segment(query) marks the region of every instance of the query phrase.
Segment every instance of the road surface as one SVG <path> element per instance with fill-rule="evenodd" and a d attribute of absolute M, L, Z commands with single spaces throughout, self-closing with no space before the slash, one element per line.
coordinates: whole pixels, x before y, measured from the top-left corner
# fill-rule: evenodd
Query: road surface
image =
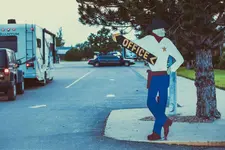
<path fill-rule="evenodd" d="M 72 62 L 68 63 L 57 64 L 54 73 L 54 81 L 43 87 L 38 85 L 32 86 L 27 86 L 24 95 L 19 95 L 15 101 L 6 101 L 3 94 L 0 98 L 0 117 L 1 121 L 0 136 L 0 150 L 113 150 L 162 149 L 178 150 L 182 149 L 186 150 L 193 149 L 193 147 L 175 146 L 164 145 L 160 144 L 140 143 L 125 141 L 119 141 L 112 139 L 103 136 L 105 123 L 108 115 L 112 110 L 128 108 L 146 108 L 146 100 L 147 96 L 146 83 L 145 79 L 136 73 L 132 67 L 101 67 L 97 68 L 87 65 L 87 62 Z M 152 128 L 151 126 L 147 132 L 151 133 Z M 134 66 L 134 68 L 141 66 Z"/>

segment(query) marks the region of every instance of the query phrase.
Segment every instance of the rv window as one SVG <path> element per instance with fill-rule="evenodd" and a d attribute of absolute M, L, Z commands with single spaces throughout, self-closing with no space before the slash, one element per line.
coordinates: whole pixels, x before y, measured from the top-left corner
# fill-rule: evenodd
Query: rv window
<path fill-rule="evenodd" d="M 0 50 L 0 68 L 6 67 L 5 66 L 6 62 L 6 58 L 5 51 Z"/>
<path fill-rule="evenodd" d="M 37 38 L 37 47 L 40 48 L 41 48 L 41 39 Z"/>
<path fill-rule="evenodd" d="M 17 51 L 17 36 L 0 36 L 0 48 L 6 48 L 14 50 L 16 53 Z"/>

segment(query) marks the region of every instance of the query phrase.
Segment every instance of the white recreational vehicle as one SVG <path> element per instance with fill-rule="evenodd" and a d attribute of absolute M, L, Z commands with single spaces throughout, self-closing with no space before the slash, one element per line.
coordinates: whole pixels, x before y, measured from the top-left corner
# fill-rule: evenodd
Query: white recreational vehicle
<path fill-rule="evenodd" d="M 44 28 L 39 27 L 38 25 L 32 24 L 16 24 L 16 21 L 13 19 L 9 19 L 7 24 L 0 24 L 0 48 L 8 48 L 13 50 L 16 52 L 16 56 L 22 64 L 20 68 L 24 73 L 24 79 L 34 79 L 38 81 L 44 85 L 46 84 L 48 80 L 52 80 L 53 78 L 52 71 L 55 60 L 56 53 L 55 46 L 55 34 L 52 33 Z"/>

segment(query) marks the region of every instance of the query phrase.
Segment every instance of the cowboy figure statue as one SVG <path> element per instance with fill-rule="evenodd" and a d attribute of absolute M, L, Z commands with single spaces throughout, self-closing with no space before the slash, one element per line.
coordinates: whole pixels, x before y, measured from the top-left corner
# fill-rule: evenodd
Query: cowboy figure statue
<path fill-rule="evenodd" d="M 169 119 L 165 114 L 166 106 L 168 98 L 168 89 L 170 80 L 169 76 L 171 72 L 175 72 L 180 67 L 184 60 L 181 54 L 171 40 L 165 37 L 165 29 L 169 26 L 163 20 L 157 19 L 153 19 L 151 24 L 147 27 L 147 31 L 148 35 L 134 42 L 141 46 L 151 53 L 155 55 L 157 59 L 156 63 L 153 65 L 149 63 L 150 70 L 147 70 L 148 74 L 148 79 L 147 84 L 148 92 L 147 105 L 149 109 L 153 115 L 155 119 L 155 121 L 152 134 L 148 135 L 148 140 L 157 140 L 161 139 L 161 129 L 164 128 L 164 138 L 166 139 L 169 132 L 169 128 L 172 124 L 172 120 Z M 169 56 L 171 56 L 176 60 L 168 69 L 167 64 Z M 159 97 L 157 96 L 159 92 Z"/>
<path fill-rule="evenodd" d="M 157 57 L 155 64 L 148 63 L 150 68 L 148 71 L 147 69 L 148 75 L 147 87 L 148 89 L 147 106 L 153 115 L 155 119 L 153 130 L 152 134 L 148 135 L 148 140 L 161 140 L 161 131 L 164 127 L 164 139 L 166 140 L 169 132 L 169 128 L 172 124 L 172 120 L 167 117 L 165 113 L 168 96 L 168 90 L 170 78 L 170 73 L 175 71 L 180 67 L 184 60 L 181 54 L 171 40 L 165 37 L 165 29 L 169 27 L 164 20 L 158 19 L 153 19 L 150 25 L 146 28 L 147 34 L 145 37 L 134 41 L 134 43 L 140 46 L 147 51 Z M 169 68 L 167 64 L 169 56 L 174 57 L 175 61 Z"/>

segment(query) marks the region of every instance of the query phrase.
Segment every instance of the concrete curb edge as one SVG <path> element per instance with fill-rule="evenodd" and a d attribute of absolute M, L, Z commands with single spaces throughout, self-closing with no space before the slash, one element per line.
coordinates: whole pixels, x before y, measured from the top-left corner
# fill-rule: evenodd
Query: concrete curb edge
<path fill-rule="evenodd" d="M 118 139 L 114 137 L 106 136 L 104 132 L 104 135 L 102 135 L 108 138 L 111 138 L 112 139 L 121 141 L 134 142 L 154 144 L 162 144 L 171 145 L 186 146 L 190 146 L 205 147 L 225 147 L 225 141 L 212 141 L 198 142 L 194 142 L 178 141 L 162 141 L 164 140 L 158 141 L 142 141 L 126 140 Z"/>

